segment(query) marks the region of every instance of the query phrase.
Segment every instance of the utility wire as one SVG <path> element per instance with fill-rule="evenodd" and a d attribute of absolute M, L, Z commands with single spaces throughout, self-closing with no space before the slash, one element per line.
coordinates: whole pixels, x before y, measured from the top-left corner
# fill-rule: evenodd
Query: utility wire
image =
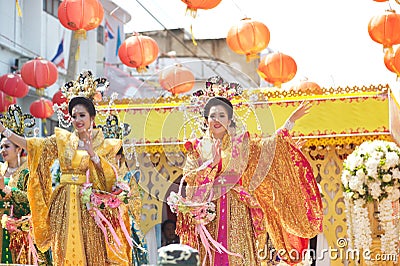
<path fill-rule="evenodd" d="M 189 48 L 184 42 L 182 42 L 178 36 L 168 29 L 166 27 L 162 22 L 153 15 L 151 11 L 146 8 L 139 0 L 136 0 L 136 1 L 149 15 L 167 31 L 171 34 L 173 38 L 177 40 L 185 49 L 191 53 L 194 57 L 199 58 L 196 53 Z M 216 59 L 215 57 L 208 53 L 209 52 L 202 47 L 203 46 L 198 46 L 201 50 L 205 52 L 212 60 L 220 61 L 224 63 L 224 64 L 228 64 L 222 60 Z M 216 69 L 205 62 L 201 59 L 200 60 L 201 62 L 209 68 L 216 74 L 220 76 L 222 75 L 216 71 Z M 231 71 L 230 68 L 229 71 Z"/>

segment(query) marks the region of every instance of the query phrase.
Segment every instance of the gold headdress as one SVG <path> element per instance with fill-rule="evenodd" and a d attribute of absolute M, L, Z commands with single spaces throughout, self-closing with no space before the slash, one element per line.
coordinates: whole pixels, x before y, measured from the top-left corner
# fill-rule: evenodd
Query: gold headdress
<path fill-rule="evenodd" d="M 99 93 L 103 93 L 106 88 L 107 90 L 109 83 L 106 78 L 103 77 L 95 79 L 91 71 L 89 70 L 85 70 L 80 73 L 78 79 L 65 83 L 61 90 L 68 102 L 73 98 L 79 96 L 88 98 L 92 100 L 96 100 L 95 96 Z"/>
<path fill-rule="evenodd" d="M 205 83 L 205 88 L 201 90 L 199 90 L 193 93 L 194 98 L 195 97 L 206 97 L 211 98 L 209 97 L 219 96 L 227 98 L 228 100 L 232 100 L 235 96 L 239 96 L 243 93 L 243 89 L 240 84 L 236 83 L 230 83 L 226 82 L 219 76 L 214 76 L 209 78 L 208 78 L 206 82 Z"/>
<path fill-rule="evenodd" d="M 90 102 L 94 110 L 94 103 L 101 100 L 104 92 L 108 87 L 109 83 L 106 78 L 102 77 L 95 79 L 91 71 L 89 70 L 84 70 L 78 76 L 77 80 L 73 80 L 66 83 L 61 87 L 61 91 L 64 96 L 67 100 L 66 104 L 59 105 L 55 105 L 56 110 L 60 126 L 67 128 L 71 125 L 71 118 L 69 114 L 69 103 L 73 102 L 73 98 L 77 99 L 80 97 L 88 98 L 87 102 Z"/>
<path fill-rule="evenodd" d="M 6 114 L 0 117 L 0 121 L 2 122 L 5 127 L 11 130 L 15 133 L 21 136 L 28 135 L 33 135 L 33 132 L 25 132 L 26 127 L 27 128 L 33 128 L 35 125 L 35 121 L 34 117 L 30 114 L 26 113 L 24 114 L 21 109 L 22 108 L 18 105 L 14 104 L 15 105 L 10 105 Z"/>

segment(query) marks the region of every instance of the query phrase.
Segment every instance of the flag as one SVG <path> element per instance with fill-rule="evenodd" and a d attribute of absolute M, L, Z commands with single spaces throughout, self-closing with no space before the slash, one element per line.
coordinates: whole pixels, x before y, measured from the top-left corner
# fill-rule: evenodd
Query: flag
<path fill-rule="evenodd" d="M 114 36 L 115 34 L 112 28 L 108 22 L 108 20 L 105 20 L 105 28 L 104 26 L 105 32 L 105 42 L 109 41 L 107 40 L 110 39 L 114 39 Z"/>
<path fill-rule="evenodd" d="M 64 36 L 61 40 L 60 45 L 59 43 L 58 48 L 56 54 L 51 61 L 53 63 L 58 67 L 65 69 L 65 65 L 63 49 L 63 46 Z"/>
<path fill-rule="evenodd" d="M 117 57 L 119 48 L 121 46 L 121 42 L 120 29 L 119 25 L 118 24 L 117 35 L 116 50 L 115 56 L 116 55 Z"/>

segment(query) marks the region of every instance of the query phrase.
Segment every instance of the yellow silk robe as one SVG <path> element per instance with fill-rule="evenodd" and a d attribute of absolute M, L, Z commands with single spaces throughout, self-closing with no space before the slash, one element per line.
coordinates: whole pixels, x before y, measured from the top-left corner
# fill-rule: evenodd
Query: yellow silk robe
<path fill-rule="evenodd" d="M 95 129 L 93 133 L 93 147 L 96 154 L 101 158 L 101 168 L 97 167 L 90 159 L 86 151 L 78 150 L 78 137 L 76 133 L 72 133 L 57 127 L 54 135 L 46 138 L 27 138 L 28 162 L 30 173 L 28 188 L 28 196 L 31 208 L 34 236 L 35 242 L 39 249 L 44 251 L 51 247 L 54 265 L 127 265 L 131 262 L 131 251 L 124 239 L 120 238 L 123 245 L 119 250 L 120 254 L 114 254 L 107 248 L 103 234 L 86 208 L 81 202 L 81 197 L 80 193 L 82 186 L 86 181 L 86 173 L 89 168 L 90 182 L 94 184 L 92 188 L 110 192 L 116 179 L 116 175 L 110 162 L 115 162 L 115 156 L 121 145 L 121 140 L 113 139 L 105 139 L 101 130 Z M 59 186 L 53 192 L 50 170 L 51 165 L 58 157 L 62 174 Z M 121 236 L 121 232 L 116 232 Z"/>
<path fill-rule="evenodd" d="M 273 137 L 265 139 L 252 139 L 247 134 L 231 138 L 228 134 L 223 138 L 220 165 L 213 168 L 207 167 L 202 170 L 200 166 L 212 158 L 212 139 L 208 136 L 185 145 L 189 150 L 184 171 L 185 179 L 188 185 L 186 189 L 186 195 L 189 200 L 199 202 L 205 202 L 211 195 L 216 207 L 216 218 L 210 223 L 205 226 L 215 241 L 223 244 L 229 251 L 241 255 L 241 257 L 223 254 L 224 258 L 216 252 L 212 250 L 212 260 L 208 265 L 261 265 L 263 260 L 274 259 L 265 256 L 266 237 L 268 232 L 275 249 L 290 251 L 295 248 L 287 233 L 304 238 L 312 238 L 320 232 L 323 214 L 319 191 L 316 185 L 309 185 L 304 168 L 307 164 L 301 154 L 289 141 L 279 134 Z M 207 254 L 195 231 L 195 221 L 189 214 L 185 215 L 178 213 L 177 230 L 182 242 L 200 250 L 202 261 Z M 294 163 L 302 161 L 304 165 Z M 307 194 L 303 187 L 307 187 Z M 313 215 L 313 219 L 308 218 Z M 288 262 L 292 262 L 288 257 Z"/>

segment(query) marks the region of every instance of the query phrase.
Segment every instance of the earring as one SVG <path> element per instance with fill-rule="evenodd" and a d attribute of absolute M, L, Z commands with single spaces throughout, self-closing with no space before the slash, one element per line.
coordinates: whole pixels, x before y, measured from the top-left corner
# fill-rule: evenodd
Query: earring
<path fill-rule="evenodd" d="M 117 164 L 119 170 L 120 167 L 120 159 L 118 159 Z"/>
<path fill-rule="evenodd" d="M 21 164 L 20 159 L 20 153 L 17 154 L 18 167 L 20 167 Z"/>

